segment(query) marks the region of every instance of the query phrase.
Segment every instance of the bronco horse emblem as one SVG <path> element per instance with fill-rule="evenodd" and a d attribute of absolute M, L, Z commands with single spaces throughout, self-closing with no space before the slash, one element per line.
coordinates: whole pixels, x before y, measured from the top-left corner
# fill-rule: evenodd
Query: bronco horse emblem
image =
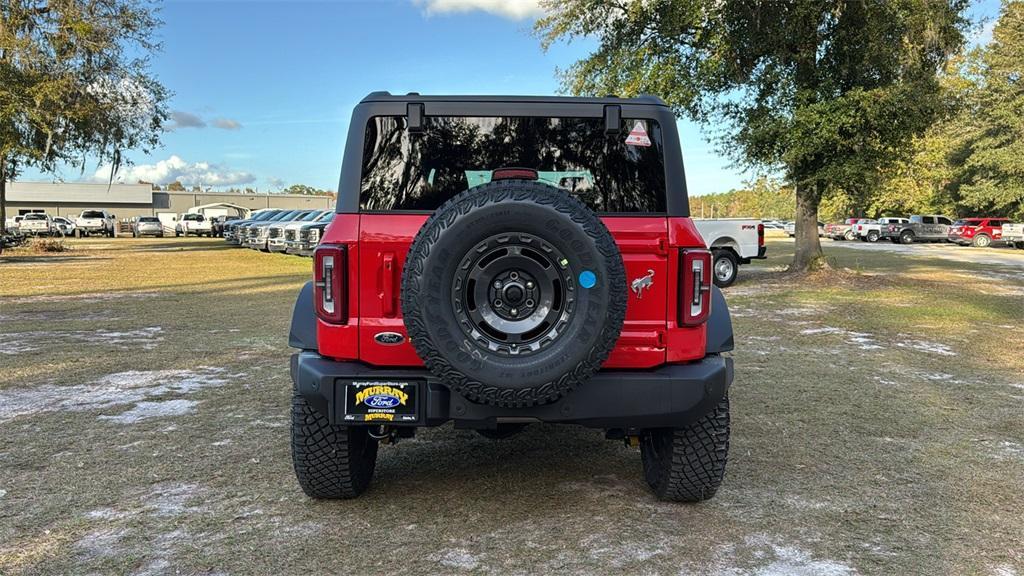
<path fill-rule="evenodd" d="M 642 291 L 646 288 L 652 287 L 653 281 L 654 271 L 648 268 L 648 273 L 644 276 L 634 279 L 631 283 L 631 289 L 636 295 L 638 299 L 642 299 Z"/>

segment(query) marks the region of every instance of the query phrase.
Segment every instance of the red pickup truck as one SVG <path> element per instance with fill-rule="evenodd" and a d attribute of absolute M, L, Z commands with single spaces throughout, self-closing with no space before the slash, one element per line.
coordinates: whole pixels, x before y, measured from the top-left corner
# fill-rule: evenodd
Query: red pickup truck
<path fill-rule="evenodd" d="M 1011 222 L 1009 218 L 975 217 L 957 220 L 949 230 L 948 235 L 948 240 L 963 246 L 971 245 L 979 247 L 986 247 L 1002 241 L 1002 226 Z"/>

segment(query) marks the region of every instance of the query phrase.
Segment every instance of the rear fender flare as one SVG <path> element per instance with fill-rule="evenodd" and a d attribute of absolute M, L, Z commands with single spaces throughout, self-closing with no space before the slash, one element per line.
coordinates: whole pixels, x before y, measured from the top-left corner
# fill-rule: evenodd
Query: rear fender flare
<path fill-rule="evenodd" d="M 314 310 L 313 299 L 313 284 L 311 280 L 303 286 L 298 295 L 293 311 L 288 343 L 290 347 L 305 350 L 318 350 L 317 333 L 317 321 Z"/>
<path fill-rule="evenodd" d="M 711 313 L 707 323 L 706 354 L 716 354 L 734 350 L 734 339 L 730 313 L 724 295 L 718 286 L 712 285 Z"/>

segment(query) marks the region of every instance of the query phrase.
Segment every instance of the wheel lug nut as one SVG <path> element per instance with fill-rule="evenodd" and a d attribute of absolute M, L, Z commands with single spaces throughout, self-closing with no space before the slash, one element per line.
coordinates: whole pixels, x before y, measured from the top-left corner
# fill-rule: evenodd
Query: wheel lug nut
<path fill-rule="evenodd" d="M 494 287 L 500 289 L 502 286 L 502 284 L 501 280 L 495 280 L 494 283 Z"/>
<path fill-rule="evenodd" d="M 518 315 L 518 309 L 516 308 L 512 308 L 511 311 L 511 313 L 513 316 Z"/>
<path fill-rule="evenodd" d="M 534 287 L 534 283 L 530 281 L 529 280 L 526 284 L 526 288 L 531 289 Z"/>

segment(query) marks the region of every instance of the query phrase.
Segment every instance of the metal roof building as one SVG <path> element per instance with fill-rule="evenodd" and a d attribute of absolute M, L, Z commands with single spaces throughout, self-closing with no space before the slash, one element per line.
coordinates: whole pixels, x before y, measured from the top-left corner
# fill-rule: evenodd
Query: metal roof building
<path fill-rule="evenodd" d="M 284 208 L 333 209 L 334 198 L 327 196 L 268 194 L 201 193 L 154 190 L 147 184 L 108 184 L 33 182 L 14 182 L 7 184 L 7 217 L 30 212 L 44 212 L 52 216 L 76 216 L 82 211 L 88 209 L 106 209 L 121 219 L 137 216 L 157 216 L 168 213 L 181 214 L 193 208 L 214 204 L 228 204 L 255 210 L 266 208 Z"/>

